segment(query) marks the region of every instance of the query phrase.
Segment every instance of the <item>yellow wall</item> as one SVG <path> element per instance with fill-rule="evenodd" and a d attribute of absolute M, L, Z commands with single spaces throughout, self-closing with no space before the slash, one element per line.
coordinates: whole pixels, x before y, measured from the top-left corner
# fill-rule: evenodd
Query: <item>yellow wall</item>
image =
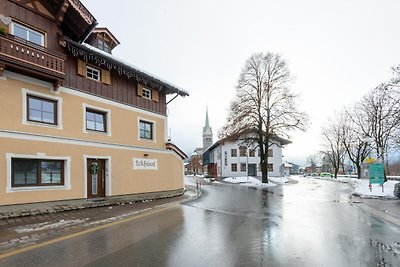
<path fill-rule="evenodd" d="M 0 124 L 0 205 L 69 199 L 85 198 L 85 156 L 103 157 L 107 159 L 108 168 L 111 173 L 106 179 L 111 182 L 111 188 L 106 186 L 106 192 L 114 196 L 128 194 L 173 190 L 183 188 L 183 161 L 173 152 L 165 149 L 165 117 L 148 113 L 100 102 L 97 98 L 88 99 L 67 93 L 70 90 L 62 90 L 58 93 L 51 92 L 48 88 L 15 79 L 7 76 L 6 80 L 0 78 L 0 105 L 1 109 Z M 9 170 L 7 163 L 7 153 L 27 155 L 36 155 L 52 157 L 70 157 L 70 167 L 71 189 L 16 191 L 7 192 L 7 177 Z M 53 128 L 22 124 L 22 88 L 62 98 L 62 119 L 63 129 Z M 94 133 L 83 133 L 83 103 L 112 111 L 111 112 L 111 130 L 112 136 Z M 138 140 L 138 117 L 156 122 L 156 142 Z M 158 170 L 133 170 L 133 158 L 145 158 L 144 154 L 148 154 L 147 159 L 158 159 Z"/>
<path fill-rule="evenodd" d="M 0 80 L 0 105 L 3 116 L 0 116 L 0 128 L 10 130 L 74 138 L 126 144 L 158 148 L 165 148 L 165 142 L 164 121 L 167 119 L 161 115 L 157 115 L 137 109 L 136 110 L 118 107 L 97 101 L 99 98 L 82 93 L 89 98 L 83 98 L 63 91 L 74 92 L 74 90 L 63 88 L 58 92 L 53 92 L 49 88 L 18 80 L 9 77 L 5 80 Z M 22 89 L 26 89 L 40 93 L 50 97 L 62 97 L 62 130 L 49 127 L 37 126 L 37 123 L 29 123 L 29 125 L 25 125 L 21 123 L 23 115 Z M 88 133 L 83 133 L 84 128 L 83 115 L 84 110 L 83 104 L 109 110 L 111 111 L 111 136 L 101 133 L 92 132 Z M 154 121 L 156 126 L 156 142 L 145 140 L 138 140 L 138 118 Z"/>

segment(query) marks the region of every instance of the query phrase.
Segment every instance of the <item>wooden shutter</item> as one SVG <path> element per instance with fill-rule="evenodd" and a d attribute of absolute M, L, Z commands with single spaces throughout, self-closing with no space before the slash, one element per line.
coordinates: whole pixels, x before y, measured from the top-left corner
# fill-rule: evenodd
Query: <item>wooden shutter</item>
<path fill-rule="evenodd" d="M 86 76 L 86 63 L 83 61 L 79 59 L 78 60 L 77 71 L 78 75 L 85 76 Z"/>
<path fill-rule="evenodd" d="M 143 88 L 141 84 L 137 83 L 137 95 L 139 96 L 143 96 Z"/>
<path fill-rule="evenodd" d="M 101 80 L 103 83 L 108 85 L 111 84 L 111 78 L 110 71 L 104 70 L 102 68 L 101 73 Z"/>
<path fill-rule="evenodd" d="M 152 99 L 154 102 L 158 102 L 159 100 L 159 92 L 156 90 L 152 90 Z"/>

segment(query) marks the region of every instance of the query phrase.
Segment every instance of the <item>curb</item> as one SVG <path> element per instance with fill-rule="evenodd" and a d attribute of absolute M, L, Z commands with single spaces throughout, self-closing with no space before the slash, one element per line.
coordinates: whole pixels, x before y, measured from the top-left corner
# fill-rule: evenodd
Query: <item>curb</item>
<path fill-rule="evenodd" d="M 356 206 L 362 210 L 370 213 L 376 216 L 393 224 L 399 227 L 400 227 L 400 218 L 393 216 L 388 213 L 371 207 L 359 201 L 355 201 L 353 200 L 353 196 L 357 197 L 361 199 L 363 199 L 361 197 L 354 194 L 353 193 L 350 197 L 351 203 L 352 204 Z"/>
<path fill-rule="evenodd" d="M 82 202 L 78 204 L 68 204 L 67 200 L 65 204 L 56 205 L 52 205 L 49 202 L 49 206 L 41 207 L 35 207 L 24 209 L 8 211 L 4 212 L 0 212 L 0 220 L 4 220 L 22 217 L 42 215 L 58 213 L 66 211 L 78 210 L 92 208 L 110 206 L 122 205 L 138 203 L 143 202 L 148 202 L 156 200 L 176 197 L 184 195 L 188 188 L 182 188 L 182 189 L 165 192 L 159 192 L 147 194 L 140 194 L 122 197 L 122 196 L 96 201 L 85 202 L 88 200 L 82 200 Z"/>

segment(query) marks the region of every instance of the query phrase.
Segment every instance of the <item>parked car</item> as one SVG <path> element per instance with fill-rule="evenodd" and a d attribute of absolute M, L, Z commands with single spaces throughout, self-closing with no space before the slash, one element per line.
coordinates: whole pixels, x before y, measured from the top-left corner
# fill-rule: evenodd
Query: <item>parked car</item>
<path fill-rule="evenodd" d="M 332 178 L 334 176 L 330 173 L 324 172 L 322 173 L 320 173 L 320 177 L 328 177 Z"/>

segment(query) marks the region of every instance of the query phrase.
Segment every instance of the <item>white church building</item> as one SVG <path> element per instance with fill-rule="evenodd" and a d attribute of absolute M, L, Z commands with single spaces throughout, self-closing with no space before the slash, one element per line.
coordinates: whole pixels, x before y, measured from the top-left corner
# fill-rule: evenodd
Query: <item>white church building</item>
<path fill-rule="evenodd" d="M 219 177 L 226 177 L 255 176 L 261 176 L 261 172 L 259 150 L 258 148 L 248 147 L 242 144 L 242 141 L 236 141 L 236 142 L 220 140 L 209 147 L 203 152 L 203 165 L 207 167 L 208 176 L 216 178 Z M 275 177 L 283 176 L 282 157 L 282 146 L 289 144 L 291 142 L 282 138 L 276 137 L 272 142 L 268 150 L 268 176 Z"/>

